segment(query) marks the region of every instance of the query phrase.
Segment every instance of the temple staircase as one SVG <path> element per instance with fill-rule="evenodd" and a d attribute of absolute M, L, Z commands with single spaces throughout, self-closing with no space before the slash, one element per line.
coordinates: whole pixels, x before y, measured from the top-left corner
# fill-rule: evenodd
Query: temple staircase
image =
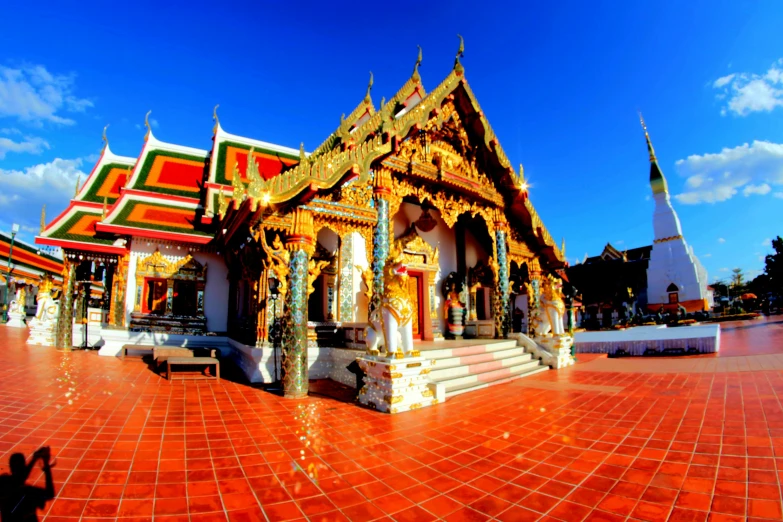
<path fill-rule="evenodd" d="M 446 398 L 460 394 L 485 388 L 549 370 L 549 366 L 544 365 L 525 350 L 524 346 L 517 346 L 517 340 L 488 340 L 476 339 L 474 344 L 465 345 L 461 343 L 458 347 L 449 347 L 450 341 L 443 342 L 443 348 L 435 347 L 422 351 L 422 356 L 436 360 L 429 377 L 435 382 L 444 386 Z"/>

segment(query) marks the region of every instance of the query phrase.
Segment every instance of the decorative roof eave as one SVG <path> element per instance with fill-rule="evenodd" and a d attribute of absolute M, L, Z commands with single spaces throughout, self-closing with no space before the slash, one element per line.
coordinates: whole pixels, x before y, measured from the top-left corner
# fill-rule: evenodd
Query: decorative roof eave
<path fill-rule="evenodd" d="M 61 239 L 42 236 L 36 236 L 35 241 L 39 244 L 58 247 L 71 250 L 81 250 L 91 252 L 114 254 L 123 255 L 127 250 L 125 246 L 113 245 L 109 245 Z"/>
<path fill-rule="evenodd" d="M 62 270 L 62 260 L 47 254 L 26 243 L 17 239 L 14 241 L 13 256 L 10 262 L 13 267 L 21 266 L 31 270 L 37 270 L 54 274 L 59 274 Z M 3 268 L 7 267 L 9 259 L 11 238 L 0 232 L 0 264 Z"/>
<path fill-rule="evenodd" d="M 49 275 L 53 280 L 55 286 L 60 287 L 62 283 L 62 265 L 58 273 L 25 267 L 21 269 L 17 266 L 13 266 L 11 269 L 11 278 L 15 280 L 21 280 L 28 284 L 36 285 L 45 275 Z M 6 265 L 0 265 L 0 282 L 6 283 L 8 269 Z"/>
<path fill-rule="evenodd" d="M 171 241 L 204 245 L 212 241 L 213 236 L 209 235 L 197 235 L 184 233 L 163 231 L 139 227 L 133 227 L 122 225 L 117 225 L 106 223 L 98 223 L 95 228 L 101 232 L 111 233 L 119 235 L 135 237 L 144 237 L 152 239 L 170 240 Z"/>
<path fill-rule="evenodd" d="M 161 194 L 135 189 L 124 189 L 120 197 L 102 219 L 103 223 L 111 224 L 130 201 L 140 201 L 152 203 L 163 203 L 186 208 L 195 209 L 199 207 L 200 203 L 199 199 L 173 195 Z"/>
<path fill-rule="evenodd" d="M 114 163 L 120 164 L 129 167 L 133 167 L 136 162 L 136 158 L 116 155 L 111 150 L 107 141 L 102 150 L 99 158 L 93 167 L 90 173 L 84 183 L 79 189 L 74 199 L 81 200 L 88 194 L 93 185 L 97 182 L 98 176 L 104 166 Z"/>
<path fill-rule="evenodd" d="M 383 116 L 388 113 L 395 117 L 394 110 L 398 104 L 402 104 L 417 91 L 422 100 L 427 96 L 418 71 L 414 69 L 414 74 L 407 81 L 387 103 L 382 100 L 380 108 L 376 111 L 368 92 L 364 99 L 347 118 L 344 118 L 338 130 L 329 135 L 326 140 L 313 151 L 313 157 L 318 156 L 332 150 L 340 139 L 340 133 L 349 133 L 356 143 L 361 143 L 372 132 L 376 131 L 381 127 Z M 367 112 L 369 112 L 369 118 L 357 126 L 357 121 Z M 400 117 L 405 116 L 403 111 Z"/>
<path fill-rule="evenodd" d="M 46 226 L 39 237 L 46 237 L 54 231 L 76 211 L 82 211 L 99 214 L 102 209 L 102 204 L 85 201 L 81 201 L 73 199 L 69 203 L 68 207 L 64 210 L 53 220 Z"/>
<path fill-rule="evenodd" d="M 186 155 L 202 158 L 206 161 L 209 155 L 209 151 L 190 147 L 163 142 L 154 137 L 149 127 L 142 150 L 136 162 L 130 177 L 127 181 L 126 187 L 134 187 L 138 180 L 147 158 L 150 153 L 154 151 L 160 151 Z"/>
<path fill-rule="evenodd" d="M 208 182 L 213 183 L 217 178 L 217 155 L 220 144 L 224 142 L 232 142 L 247 146 L 248 149 L 253 148 L 259 151 L 264 151 L 275 152 L 286 155 L 300 157 L 300 150 L 295 149 L 263 141 L 232 134 L 225 131 L 219 121 L 216 121 L 213 136 L 213 144 L 211 156 L 214 160 L 210 162 Z M 305 157 L 309 157 L 312 153 L 305 152 Z"/>

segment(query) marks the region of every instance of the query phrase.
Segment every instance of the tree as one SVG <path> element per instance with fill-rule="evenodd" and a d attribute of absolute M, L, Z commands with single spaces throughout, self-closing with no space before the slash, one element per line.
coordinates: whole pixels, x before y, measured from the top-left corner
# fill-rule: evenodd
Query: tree
<path fill-rule="evenodd" d="M 772 246 L 775 252 L 766 256 L 765 261 L 765 273 L 769 278 L 769 287 L 771 291 L 779 296 L 783 296 L 783 238 L 777 236 L 772 242 Z"/>
<path fill-rule="evenodd" d="M 741 268 L 733 268 L 732 271 L 732 286 L 736 288 L 742 286 L 744 278 L 744 275 Z"/>
<path fill-rule="evenodd" d="M 725 281 L 717 280 L 710 285 L 713 289 L 713 294 L 715 298 L 722 297 L 729 297 L 728 286 Z"/>

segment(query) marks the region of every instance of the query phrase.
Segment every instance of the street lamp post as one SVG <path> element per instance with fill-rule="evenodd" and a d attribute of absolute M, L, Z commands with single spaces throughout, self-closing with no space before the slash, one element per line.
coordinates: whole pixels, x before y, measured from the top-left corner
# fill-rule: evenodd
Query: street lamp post
<path fill-rule="evenodd" d="M 9 254 L 7 261 L 6 288 L 4 299 L 4 305 L 3 314 L 4 322 L 8 322 L 8 294 L 10 290 L 11 272 L 12 274 L 11 262 L 12 258 L 14 241 L 15 237 L 19 230 L 19 225 L 15 223 L 12 226 L 11 235 L 11 239 L 10 243 Z"/>
<path fill-rule="evenodd" d="M 280 326 L 276 311 L 277 303 L 280 295 L 279 282 L 275 277 L 268 277 L 269 298 L 273 301 L 273 316 L 272 327 L 270 333 L 273 345 L 274 371 L 274 382 L 272 386 L 266 387 L 267 391 L 278 392 L 282 391 L 281 381 L 278 377 L 278 364 L 277 351 L 280 335 Z"/>

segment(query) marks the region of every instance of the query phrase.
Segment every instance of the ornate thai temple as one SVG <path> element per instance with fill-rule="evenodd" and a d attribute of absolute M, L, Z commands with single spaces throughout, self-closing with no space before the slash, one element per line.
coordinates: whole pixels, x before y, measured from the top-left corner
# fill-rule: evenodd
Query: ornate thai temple
<path fill-rule="evenodd" d="M 79 272 L 102 270 L 109 306 L 102 323 L 90 330 L 90 342 L 107 355 L 115 355 L 124 343 L 166 343 L 219 346 L 237 362 L 251 381 L 272 381 L 279 365 L 286 396 L 307 394 L 308 379 L 342 369 L 372 342 L 381 308 L 397 306 L 393 314 L 414 340 L 414 345 L 446 339 L 507 339 L 512 331 L 512 311 L 522 307 L 532 316 L 538 315 L 540 283 L 565 265 L 563 253 L 543 224 L 529 198 L 523 172 L 512 167 L 465 78 L 459 52 L 451 72 L 434 90 L 426 91 L 419 73 L 421 54 L 408 81 L 392 97 L 376 106 L 371 96 L 372 77 L 365 96 L 312 153 L 228 133 L 219 121 L 215 107 L 211 148 L 199 149 L 159 141 L 149 126 L 138 158 L 115 155 L 106 142 L 99 160 L 65 211 L 45 227 L 36 242 L 63 248 L 65 288 L 57 330 L 57 346 L 67 346 L 76 335 L 72 326 L 73 290 Z M 522 371 L 523 362 L 509 359 L 506 378 Z M 383 274 L 391 253 L 403 271 Z M 278 343 L 280 364 L 272 362 Z M 442 351 L 458 345 L 445 340 Z M 332 347 L 350 352 L 340 358 Z M 538 363 L 527 358 L 525 371 Z M 397 341 L 386 335 L 387 347 Z"/>

